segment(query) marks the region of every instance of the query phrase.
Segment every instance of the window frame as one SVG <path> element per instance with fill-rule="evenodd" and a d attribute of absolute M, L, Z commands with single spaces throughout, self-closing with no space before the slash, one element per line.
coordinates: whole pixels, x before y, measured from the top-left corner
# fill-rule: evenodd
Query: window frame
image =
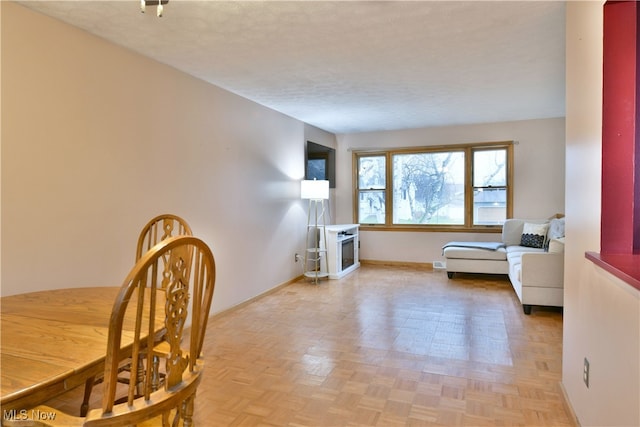
<path fill-rule="evenodd" d="M 513 141 L 500 141 L 498 142 L 488 142 L 461 144 L 426 146 L 386 149 L 354 150 L 352 155 L 353 191 L 353 219 L 355 224 L 359 224 L 361 230 L 390 231 L 452 232 L 501 232 L 503 224 L 473 224 L 474 199 L 473 188 L 473 151 L 497 149 L 506 149 L 506 193 L 506 218 L 513 218 L 513 188 L 514 164 Z M 464 224 L 460 225 L 426 224 L 393 224 L 393 159 L 395 154 L 415 154 L 441 152 L 461 152 L 465 152 L 465 184 L 464 197 L 465 205 Z M 373 157 L 375 156 L 385 156 L 385 224 L 377 224 L 359 223 L 359 198 L 360 194 L 358 165 L 360 157 Z"/>

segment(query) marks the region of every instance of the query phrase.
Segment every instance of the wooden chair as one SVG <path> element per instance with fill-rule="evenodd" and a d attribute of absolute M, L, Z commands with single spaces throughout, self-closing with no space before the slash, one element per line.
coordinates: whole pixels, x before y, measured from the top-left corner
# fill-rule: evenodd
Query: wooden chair
<path fill-rule="evenodd" d="M 140 233 L 137 244 L 136 255 L 136 262 L 145 253 L 158 243 L 167 238 L 179 235 L 193 235 L 190 227 L 185 220 L 178 216 L 171 214 L 162 214 L 150 220 L 143 228 Z"/>
<path fill-rule="evenodd" d="M 156 244 L 168 238 L 181 235 L 192 236 L 192 230 L 186 221 L 182 218 L 173 214 L 161 214 L 151 219 L 142 229 L 139 235 L 137 243 L 135 259 L 137 261 Z M 97 378 L 93 377 L 86 380 L 83 399 L 80 410 L 80 415 L 85 416 L 89 408 L 89 402 L 94 386 L 100 384 L 104 379 L 100 377 Z M 130 372 L 130 361 L 123 361 L 121 364 L 120 372 Z M 129 373 L 128 375 L 119 377 L 119 381 L 126 384 L 130 382 L 132 377 Z M 169 267 L 165 258 L 163 265 L 163 272 Z M 157 388 L 159 385 L 159 379 L 156 374 L 154 382 Z"/>
<path fill-rule="evenodd" d="M 2 425 L 11 426 L 126 426 L 140 424 L 159 426 L 179 425 L 180 420 L 185 427 L 192 426 L 195 394 L 203 372 L 202 348 L 215 284 L 215 264 L 212 252 L 204 242 L 193 236 L 178 236 L 167 239 L 156 245 L 139 260 L 126 278 L 114 303 L 110 321 L 104 376 L 104 392 L 101 408 L 90 410 L 86 417 L 73 417 L 47 407 L 34 408 L 35 413 L 48 413 L 57 412 L 55 420 L 47 421 L 4 420 Z M 127 396 L 122 403 L 115 402 L 120 360 L 132 357 L 131 373 L 142 380 L 142 395 L 138 395 L 137 385 L 132 382 L 128 385 Z M 168 352 L 164 369 L 166 377 L 162 388 L 154 392 L 152 386 L 153 352 L 147 350 L 157 345 L 158 338 L 166 343 Z M 165 258 L 169 260 L 169 277 L 163 288 L 163 263 Z M 133 310 L 135 321 L 125 322 L 126 310 Z M 190 322 L 189 339 L 182 340 L 185 327 Z M 160 329 L 165 329 L 166 333 L 158 335 Z"/>

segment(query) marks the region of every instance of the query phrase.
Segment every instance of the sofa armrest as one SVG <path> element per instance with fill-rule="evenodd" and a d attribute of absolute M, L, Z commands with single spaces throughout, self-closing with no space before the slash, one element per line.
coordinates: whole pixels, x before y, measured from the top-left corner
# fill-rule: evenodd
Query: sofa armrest
<path fill-rule="evenodd" d="M 521 272 L 522 286 L 557 288 L 563 288 L 564 278 L 564 253 L 523 253 L 521 259 Z"/>

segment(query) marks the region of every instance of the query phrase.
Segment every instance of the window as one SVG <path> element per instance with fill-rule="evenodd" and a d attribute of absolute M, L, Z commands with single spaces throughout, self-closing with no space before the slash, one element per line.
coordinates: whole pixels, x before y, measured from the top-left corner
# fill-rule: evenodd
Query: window
<path fill-rule="evenodd" d="M 508 142 L 454 146 L 427 147 L 379 152 L 354 152 L 354 162 L 357 187 L 355 193 L 355 220 L 364 227 L 370 226 L 374 228 L 436 230 L 456 230 L 467 231 L 477 229 L 498 228 L 511 215 L 512 209 L 512 144 Z"/>
<path fill-rule="evenodd" d="M 385 224 L 386 218 L 386 155 L 376 155 L 374 156 L 359 156 L 357 164 L 358 176 L 358 222 L 362 224 Z"/>
<path fill-rule="evenodd" d="M 508 191 L 507 180 L 507 148 L 499 148 L 501 149 L 473 150 L 473 225 L 501 225 L 507 217 L 507 195 Z"/>

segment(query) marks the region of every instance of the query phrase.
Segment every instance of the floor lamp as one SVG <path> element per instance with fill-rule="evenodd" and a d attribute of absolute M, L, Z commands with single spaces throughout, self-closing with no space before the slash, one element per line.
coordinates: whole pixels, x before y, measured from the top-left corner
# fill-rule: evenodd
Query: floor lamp
<path fill-rule="evenodd" d="M 327 246 L 326 241 L 326 209 L 325 202 L 329 197 L 329 180 L 303 180 L 301 183 L 301 199 L 309 199 L 308 217 L 306 235 L 306 242 L 304 262 L 304 276 L 314 279 L 316 285 L 320 278 L 328 277 L 328 259 L 326 255 Z"/>

